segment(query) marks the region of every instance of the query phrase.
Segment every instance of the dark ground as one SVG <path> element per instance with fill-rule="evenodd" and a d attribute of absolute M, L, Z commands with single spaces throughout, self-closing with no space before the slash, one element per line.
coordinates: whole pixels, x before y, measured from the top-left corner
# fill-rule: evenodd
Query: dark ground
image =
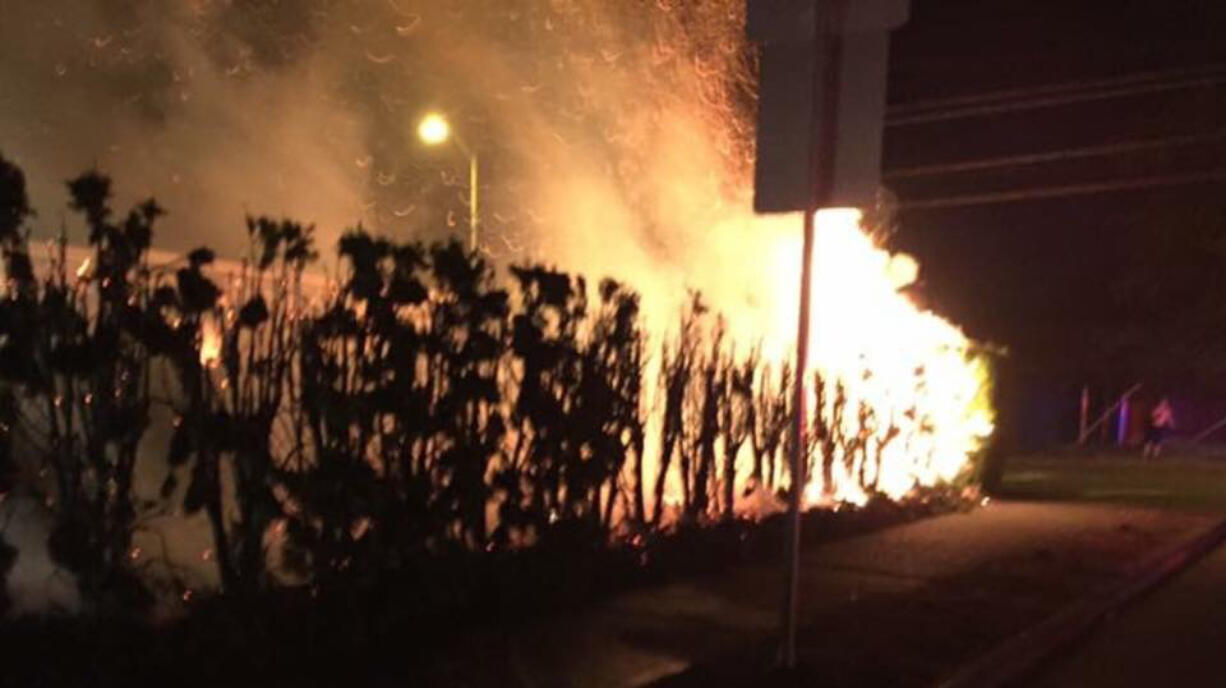
<path fill-rule="evenodd" d="M 1222 685 L 1222 651 L 1226 644 L 1226 625 L 1222 622 L 1226 607 L 1226 549 L 1221 548 L 1155 592 L 1101 625 L 1083 645 L 1054 662 L 1029 685 L 1038 688 L 1093 686 L 1097 688 L 1125 688 L 1170 685 Z"/>
<path fill-rule="evenodd" d="M 1226 605 L 1226 549 L 1220 547 L 1204 559 L 1099 626 L 1090 637 L 1042 670 L 1030 685 L 1040 688 L 1087 686 L 1114 688 L 1166 685 L 1222 685 L 1222 648 L 1226 646 L 1226 625 L 1222 624 Z M 1016 468 L 1006 476 L 1006 486 L 1013 494 L 1047 494 L 1060 497 L 1113 501 L 1128 500 L 1186 510 L 1215 509 L 1226 511 L 1226 458 L 1211 450 L 1201 450 L 1192 455 L 1186 449 L 1154 462 L 1120 456 L 1102 456 L 1081 462 L 1077 471 L 1071 471 L 1067 459 L 1035 458 L 1016 462 Z"/>
<path fill-rule="evenodd" d="M 126 617 L 25 619 L 0 625 L 0 647 L 5 650 L 0 685 L 45 686 L 76 685 L 117 686 L 177 684 L 206 686 L 257 685 L 331 686 L 343 681 L 356 685 L 500 685 L 521 671 L 513 648 L 541 626 L 563 630 L 567 636 L 583 635 L 575 620 L 603 600 L 648 597 L 683 580 L 715 577 L 753 562 L 773 560 L 783 549 L 783 521 L 777 517 L 758 524 L 741 521 L 653 536 L 636 548 L 579 547 L 555 552 L 539 546 L 515 560 L 482 561 L 490 565 L 463 571 L 487 583 L 466 588 L 483 591 L 485 598 L 456 605 L 451 613 L 416 614 L 409 609 L 431 607 L 422 601 L 446 597 L 451 590 L 410 579 L 393 588 L 308 596 L 307 590 L 288 590 L 244 601 L 228 598 L 194 601 L 187 619 L 155 628 Z M 905 506 L 879 500 L 862 509 L 806 514 L 805 546 L 816 547 L 967 507 L 955 492 L 935 493 Z"/>
<path fill-rule="evenodd" d="M 1018 530 L 999 520 L 978 530 L 1007 545 L 968 568 L 929 579 L 921 586 L 847 602 L 812 617 L 800 639 L 803 669 L 793 676 L 775 674 L 764 683 L 764 667 L 773 661 L 773 645 L 763 644 L 753 659 L 749 653 L 704 664 L 658 683 L 662 686 L 738 685 L 931 686 L 960 666 L 1089 594 L 1134 574 L 1141 561 L 1186 536 L 1186 532 L 1155 536 L 1154 524 L 1188 517 L 1198 519 L 1226 511 L 1226 462 L 1206 453 L 1185 451 L 1150 463 L 1120 452 L 1062 454 L 1019 458 L 1007 463 L 1003 489 L 1014 498 L 1037 501 L 994 503 L 975 517 L 981 518 L 995 509 L 1031 523 Z M 1202 652 L 1223 636 L 1213 625 L 1216 607 L 1197 606 L 1195 593 L 1216 579 L 1226 584 L 1226 559 L 1219 554 L 1169 587 L 1136 612 L 1137 620 L 1114 633 L 1128 636 L 1119 642 L 1098 640 L 1052 674 L 1042 686 L 1154 685 L 1157 677 L 1179 678 L 1177 648 L 1204 662 L 1214 655 Z M 1113 663 L 1112 656 L 1130 653 L 1129 647 L 1145 645 L 1151 631 L 1162 633 L 1163 641 L 1133 657 L 1165 656 L 1162 663 L 1132 675 L 1126 668 L 1133 662 Z M 939 528 L 946 538 L 960 540 L 967 551 L 988 551 L 984 544 L 953 528 Z M 1025 532 L 1042 522 L 1058 523 L 1050 532 Z M 1186 644 L 1177 640 L 1186 633 L 1197 636 Z M 1091 514 L 1110 517 L 1095 525 Z M 1216 592 L 1199 600 L 1215 600 Z"/>
<path fill-rule="evenodd" d="M 802 686 L 928 686 L 1000 643 L 1086 595 L 1134 575 L 1140 561 L 1207 530 L 1226 506 L 1213 500 L 1214 485 L 1226 486 L 1226 461 L 1178 456 L 1145 465 L 1132 458 L 1052 456 L 1020 459 L 1007 463 L 1004 486 L 1031 501 L 993 500 L 986 507 L 909 522 L 878 517 L 876 531 L 826 530 L 811 521 L 802 566 Z M 116 625 L 71 623 L 48 627 L 9 627 L 1 641 L 6 665 L 0 684 L 29 686 L 98 685 L 302 686 L 347 684 L 354 686 L 410 685 L 563 687 L 769 685 L 783 576 L 775 557 L 765 555 L 736 565 L 688 574 L 591 602 L 566 606 L 533 620 L 503 620 L 471 633 L 441 622 L 410 632 L 379 633 L 375 627 L 354 632 L 275 613 L 261 614 L 247 623 L 221 613 L 172 641 Z M 1165 634 L 1179 636 L 1180 628 L 1167 624 Z"/>

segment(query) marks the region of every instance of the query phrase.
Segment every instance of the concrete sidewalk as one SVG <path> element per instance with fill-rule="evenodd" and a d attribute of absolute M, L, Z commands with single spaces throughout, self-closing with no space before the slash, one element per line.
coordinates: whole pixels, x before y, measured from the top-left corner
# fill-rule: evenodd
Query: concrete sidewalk
<path fill-rule="evenodd" d="M 1179 575 L 1162 588 L 1123 611 L 1116 619 L 1103 623 L 1085 643 L 1043 671 L 1030 685 L 1039 688 L 1092 686 L 1105 688 L 1174 685 L 1212 686 L 1224 684 L 1222 655 L 1226 645 L 1226 548 L 1218 548 L 1204 559 Z"/>
<path fill-rule="evenodd" d="M 835 667 L 824 683 L 837 685 L 922 685 L 1078 596 L 1131 575 L 1146 556 L 1198 534 L 1216 523 L 1214 516 L 1112 506 L 995 502 L 968 513 L 947 515 L 809 549 L 803 557 L 801 655 L 818 666 Z M 760 661 L 772 646 L 784 582 L 781 566 L 763 564 L 737 568 L 719 576 L 632 592 L 584 612 L 549 619 L 530 627 L 476 635 L 430 674 L 435 681 L 457 685 L 489 685 L 482 675 L 502 673 L 499 685 L 619 687 L 645 685 L 680 673 L 669 684 L 704 685 L 728 666 L 741 667 Z"/>

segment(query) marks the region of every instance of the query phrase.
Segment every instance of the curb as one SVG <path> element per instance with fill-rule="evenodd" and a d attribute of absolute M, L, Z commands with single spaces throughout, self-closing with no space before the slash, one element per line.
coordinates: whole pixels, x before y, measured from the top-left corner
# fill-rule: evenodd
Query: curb
<path fill-rule="evenodd" d="M 1067 607 L 1035 626 L 1011 638 L 957 670 L 954 674 L 937 684 L 937 688 L 1002 688 L 1015 685 L 1032 675 L 1041 665 L 1059 651 L 1066 649 L 1090 633 L 1098 623 L 1136 600 L 1197 561 L 1226 539 L 1226 517 L 1196 536 L 1144 560 L 1138 567 L 1136 575 Z"/>

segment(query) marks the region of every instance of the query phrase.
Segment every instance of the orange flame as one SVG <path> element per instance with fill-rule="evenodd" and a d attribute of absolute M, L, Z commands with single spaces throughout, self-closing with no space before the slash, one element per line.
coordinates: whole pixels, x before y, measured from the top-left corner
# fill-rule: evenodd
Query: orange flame
<path fill-rule="evenodd" d="M 820 373 L 827 387 L 823 417 L 832 422 L 835 385 L 841 385 L 845 395 L 841 432 L 845 438 L 861 434 L 861 410 L 872 420 L 865 424 L 864 452 L 834 448 L 830 484 L 824 481 L 820 454 L 809 459 L 813 467 L 804 490 L 807 505 L 834 507 L 842 503 L 865 504 L 872 489 L 892 499 L 902 498 L 917 488 L 934 486 L 960 478 L 993 432 L 989 364 L 957 326 L 915 304 L 905 292 L 918 279 L 919 265 L 912 257 L 883 250 L 862 227 L 860 211 L 832 210 L 817 214 L 810 318 L 808 415 L 811 422 L 815 412 L 814 373 Z M 720 261 L 722 280 L 716 280 L 713 308 L 727 316 L 729 331 L 741 352 L 760 345 L 762 357 L 775 371 L 782 362 L 794 359 L 803 240 L 798 216 L 765 216 L 720 228 L 718 244 L 733 254 Z M 776 496 L 746 482 L 749 470 L 737 470 L 737 494 L 746 495 L 737 506 L 744 513 L 762 516 L 783 508 Z M 666 482 L 665 505 L 674 511 L 681 500 L 680 478 L 674 470 Z M 653 339 L 660 340 L 668 330 L 666 313 L 648 312 L 647 324 Z M 660 418 L 652 418 L 656 430 L 648 432 L 648 474 L 655 475 Z M 743 446 L 736 462 L 743 467 L 751 459 L 750 448 Z M 783 461 L 774 483 L 787 485 Z"/>
<path fill-rule="evenodd" d="M 220 360 L 221 352 L 221 335 L 217 324 L 210 320 L 203 320 L 201 327 L 200 363 L 206 367 L 215 367 Z"/>
<path fill-rule="evenodd" d="M 957 478 L 993 431 L 993 416 L 988 397 L 989 375 L 986 363 L 959 328 L 931 312 L 920 309 L 901 291 L 915 282 L 919 265 L 907 255 L 893 255 L 877 246 L 861 226 L 861 214 L 854 210 L 831 210 L 818 213 L 816 225 L 809 367 L 830 384 L 841 383 L 846 393 L 842 432 L 849 437 L 861 432 L 860 408 L 872 415 L 867 441 L 874 450 L 863 455 L 835 457 L 832 484 L 824 484 L 820 469 L 809 478 L 805 493 L 810 504 L 833 501 L 863 503 L 868 497 L 859 480 L 866 473 L 882 494 L 898 499 L 919 486 L 931 486 Z M 776 243 L 771 290 L 778 307 L 777 331 L 794 339 L 802 239 L 797 231 Z M 830 418 L 831 394 L 826 394 L 826 414 Z M 817 395 L 810 389 L 810 407 Z"/>

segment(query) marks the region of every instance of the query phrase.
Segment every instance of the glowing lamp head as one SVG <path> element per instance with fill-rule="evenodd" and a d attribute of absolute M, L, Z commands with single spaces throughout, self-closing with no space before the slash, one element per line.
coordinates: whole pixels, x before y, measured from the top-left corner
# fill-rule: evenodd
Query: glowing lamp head
<path fill-rule="evenodd" d="M 449 123 L 442 115 L 435 113 L 431 113 L 424 117 L 421 121 L 418 127 L 418 137 L 427 145 L 433 146 L 443 144 L 449 139 L 451 132 Z"/>

